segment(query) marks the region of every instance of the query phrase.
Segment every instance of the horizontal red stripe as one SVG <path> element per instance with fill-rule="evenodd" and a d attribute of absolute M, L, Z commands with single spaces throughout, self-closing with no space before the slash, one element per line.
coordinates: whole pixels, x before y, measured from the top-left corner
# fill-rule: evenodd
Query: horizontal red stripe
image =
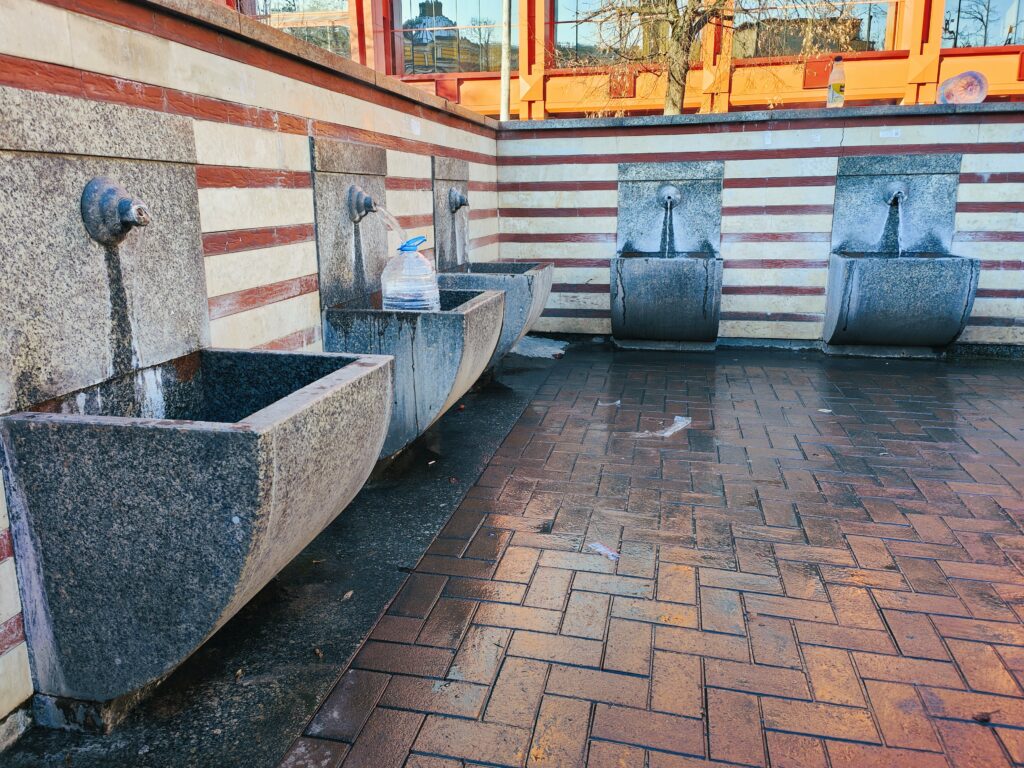
<path fill-rule="evenodd" d="M 422 155 L 444 155 L 491 165 L 497 163 L 493 156 L 416 140 L 404 139 L 386 134 L 320 121 L 313 121 L 303 117 L 223 101 L 190 93 L 10 56 L 0 55 L 0 85 L 59 94 L 149 109 L 201 119 L 307 136 L 313 130 L 317 136 L 329 136 Z"/>
<path fill-rule="evenodd" d="M 954 234 L 953 238 L 954 242 L 1024 242 L 1024 232 L 1016 231 L 959 231 Z"/>
<path fill-rule="evenodd" d="M 398 216 L 396 218 L 400 226 L 406 229 L 431 226 L 433 225 L 433 213 L 429 214 L 417 214 Z"/>
<path fill-rule="evenodd" d="M 351 60 L 320 50 L 316 51 L 318 64 L 288 52 L 294 48 L 295 42 L 271 28 L 261 32 L 261 41 L 245 39 L 244 35 L 235 36 L 216 26 L 188 16 L 174 14 L 159 7 L 106 0 L 44 0 L 49 4 L 168 40 L 334 92 L 354 97 L 368 103 L 390 108 L 427 120 L 490 138 L 496 137 L 496 129 L 454 114 L 441 105 L 434 106 L 384 90 L 358 76 L 344 73 L 351 65 Z M 274 37 L 279 35 L 286 50 L 273 50 Z M 372 78 L 373 73 L 366 69 L 363 77 Z M 337 65 L 331 68 L 332 58 Z"/>
<path fill-rule="evenodd" d="M 827 268 L 829 264 L 828 260 L 784 259 L 725 259 L 723 263 L 724 269 L 810 269 Z"/>
<path fill-rule="evenodd" d="M 470 239 L 468 245 L 469 250 L 480 248 L 500 242 L 504 238 L 498 233 L 493 233 L 488 235 Z"/>
<path fill-rule="evenodd" d="M 1009 213 L 1024 212 L 1024 202 L 1018 201 L 1010 202 L 958 202 L 956 206 L 956 211 L 964 213 L 970 212 L 993 213 L 998 213 L 1005 212 Z"/>
<path fill-rule="evenodd" d="M 1024 151 L 1020 143 L 1012 142 L 996 143 L 963 143 L 880 146 L 876 145 L 833 147 L 810 147 L 768 150 L 720 150 L 689 152 L 678 152 L 513 156 L 499 156 L 499 166 L 534 166 L 624 163 L 681 162 L 692 161 L 819 158 L 826 157 L 885 155 L 898 154 L 973 153 L 1018 154 Z"/>
<path fill-rule="evenodd" d="M 825 288 L 821 287 L 775 286 L 722 286 L 723 295 L 767 295 L 790 296 L 825 296 Z"/>
<path fill-rule="evenodd" d="M 23 617 L 21 613 L 19 613 L 0 624 L 0 656 L 25 641 Z"/>
<path fill-rule="evenodd" d="M 985 271 L 1024 271 L 1024 261 L 1017 259 L 995 259 L 993 260 L 980 260 L 980 268 Z"/>
<path fill-rule="evenodd" d="M 1019 115 L 903 115 L 865 116 L 842 118 L 780 118 L 778 111 L 771 120 L 703 123 L 621 127 L 615 126 L 585 128 L 575 127 L 560 128 L 556 126 L 534 130 L 500 130 L 497 138 L 502 141 L 520 141 L 569 138 L 620 136 L 626 131 L 631 136 L 660 136 L 695 135 L 729 133 L 774 132 L 778 131 L 881 126 L 889 127 L 919 125 L 970 125 L 995 118 L 995 122 L 1017 124 L 1021 122 Z M 758 61 L 745 60 L 745 66 L 758 66 Z M 973 52 L 965 49 L 966 54 Z"/>
<path fill-rule="evenodd" d="M 560 293 L 593 293 L 598 294 L 610 292 L 610 285 L 606 284 L 584 283 L 552 283 L 551 292 Z"/>
<path fill-rule="evenodd" d="M 498 182 L 498 191 L 503 192 L 548 191 L 585 191 L 616 190 L 618 185 L 617 181 L 559 181 L 537 182 Z"/>
<path fill-rule="evenodd" d="M 496 165 L 496 158 L 491 155 L 462 149 L 449 145 L 434 144 L 418 140 L 406 139 L 365 129 L 315 120 L 313 124 L 313 136 L 323 136 L 379 146 L 389 149 L 422 155 L 441 155 L 483 164 Z"/>
<path fill-rule="evenodd" d="M 502 233 L 501 242 L 530 243 L 612 243 L 616 242 L 616 235 L 612 233 Z"/>
<path fill-rule="evenodd" d="M 788 176 L 786 177 L 742 178 L 727 178 L 723 180 L 723 188 L 768 188 L 789 187 L 834 186 L 836 181 L 835 176 Z"/>
<path fill-rule="evenodd" d="M 972 326 L 993 327 L 1024 327 L 1024 318 L 1013 318 L 985 316 L 973 316 L 968 320 L 968 325 Z"/>
<path fill-rule="evenodd" d="M 314 239 L 314 225 L 311 223 L 277 227 L 271 227 L 204 233 L 202 237 L 204 255 L 208 256 L 310 241 Z"/>
<path fill-rule="evenodd" d="M 721 210 L 722 216 L 739 215 L 786 215 L 833 214 L 833 205 L 763 205 L 759 206 L 751 205 L 749 206 L 724 206 Z"/>
<path fill-rule="evenodd" d="M 1017 299 L 1024 298 L 1024 290 L 1012 289 L 993 289 L 979 288 L 976 292 L 977 298 L 992 298 Z"/>
<path fill-rule="evenodd" d="M 468 191 L 489 192 L 495 192 L 498 190 L 498 186 L 497 182 L 473 181 L 469 181 L 467 186 Z"/>
<path fill-rule="evenodd" d="M 469 215 L 469 220 L 481 220 L 495 218 L 499 215 L 498 209 L 491 208 L 489 209 L 476 209 L 470 208 Z"/>
<path fill-rule="evenodd" d="M 321 330 L 319 325 L 300 330 L 258 346 L 254 349 L 266 350 L 285 351 L 292 351 L 301 349 L 317 342 L 320 338 Z"/>
<path fill-rule="evenodd" d="M 211 320 L 243 312 L 314 292 L 318 289 L 318 274 L 308 275 L 213 297 L 208 300 L 209 314 Z"/>
<path fill-rule="evenodd" d="M 231 166 L 197 165 L 196 169 L 197 187 L 202 188 L 308 188 L 312 186 L 311 174 L 307 171 L 292 171 L 276 169 L 232 167 Z"/>
<path fill-rule="evenodd" d="M 542 314 L 543 317 L 578 318 L 610 318 L 611 315 L 610 310 L 598 309 L 575 309 L 553 308 L 545 308 Z"/>
<path fill-rule="evenodd" d="M 831 237 L 829 232 L 783 232 L 779 233 L 763 232 L 754 232 L 750 233 L 721 233 L 721 243 L 760 242 L 829 242 Z"/>
<path fill-rule="evenodd" d="M 1024 183 L 1024 172 L 996 172 L 992 173 L 960 173 L 960 183 Z"/>
<path fill-rule="evenodd" d="M 775 313 L 734 311 L 732 312 L 721 312 L 721 320 L 727 320 L 771 322 L 820 322 L 824 315 L 817 313 Z"/>
<path fill-rule="evenodd" d="M 0 531 L 0 563 L 14 555 L 13 547 L 13 541 L 10 527 Z"/>
<path fill-rule="evenodd" d="M 503 208 L 499 209 L 501 217 L 520 218 L 549 218 L 564 217 L 568 218 L 581 217 L 617 217 L 618 208 L 612 207 L 557 208 L 534 207 L 530 208 Z"/>
<path fill-rule="evenodd" d="M 184 116 L 294 134 L 307 135 L 308 124 L 305 118 L 255 107 L 227 102 L 177 90 L 80 70 L 69 67 L 0 54 L 0 84 L 13 87 L 154 110 Z"/>
<path fill-rule="evenodd" d="M 425 191 L 432 191 L 432 180 L 428 178 L 404 177 L 396 177 L 388 176 L 385 180 L 385 189 L 390 190 Z"/>
<path fill-rule="evenodd" d="M 612 191 L 618 189 L 618 182 L 614 180 L 608 181 L 559 181 L 537 182 L 500 182 L 497 190 L 505 192 L 554 191 Z M 787 177 L 744 178 L 723 179 L 723 188 L 777 188 L 782 187 L 835 186 L 835 176 L 791 176 Z"/>
<path fill-rule="evenodd" d="M 571 258 L 560 259 L 556 258 L 552 259 L 533 259 L 525 258 L 517 259 L 503 258 L 499 261 L 508 263 L 527 262 L 545 264 L 550 264 L 556 268 L 608 268 L 610 265 L 610 258 L 594 258 L 590 259 L 584 258 L 575 259 Z"/>

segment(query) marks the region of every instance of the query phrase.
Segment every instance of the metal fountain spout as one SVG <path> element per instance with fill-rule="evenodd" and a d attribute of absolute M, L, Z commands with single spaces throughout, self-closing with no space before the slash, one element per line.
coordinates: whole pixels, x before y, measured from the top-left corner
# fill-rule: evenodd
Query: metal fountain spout
<path fill-rule="evenodd" d="M 667 184 L 658 188 L 657 195 L 659 202 L 666 210 L 670 210 L 678 205 L 681 199 L 681 192 L 675 185 Z"/>
<path fill-rule="evenodd" d="M 901 187 L 894 189 L 889 192 L 887 201 L 888 205 L 900 207 L 904 204 L 907 198 L 907 193 L 905 189 Z"/>
<path fill-rule="evenodd" d="M 886 201 L 890 209 L 895 209 L 895 220 L 897 249 L 899 253 L 903 253 L 903 239 L 904 229 L 903 225 L 904 209 L 907 199 L 907 191 L 904 185 L 899 185 L 887 191 L 886 196 Z M 886 223 L 887 229 L 891 220 L 891 215 Z"/>
<path fill-rule="evenodd" d="M 349 217 L 353 223 L 358 223 L 367 215 L 376 211 L 377 207 L 372 197 L 365 192 L 362 188 L 357 185 L 351 185 L 348 190 L 348 198 L 347 200 Z"/>
<path fill-rule="evenodd" d="M 453 214 L 463 207 L 468 207 L 469 203 L 467 195 L 455 187 L 449 189 L 448 200 L 450 210 Z"/>
<path fill-rule="evenodd" d="M 152 217 L 147 205 L 137 198 L 133 197 L 120 183 L 108 177 L 95 177 L 87 184 L 81 197 L 81 214 L 87 231 L 92 239 L 106 246 L 117 246 L 134 227 L 146 227 L 151 221 Z"/>

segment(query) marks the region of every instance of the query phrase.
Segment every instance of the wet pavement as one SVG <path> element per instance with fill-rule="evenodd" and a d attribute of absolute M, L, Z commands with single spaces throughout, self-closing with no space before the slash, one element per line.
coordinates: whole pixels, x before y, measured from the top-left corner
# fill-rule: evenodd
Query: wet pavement
<path fill-rule="evenodd" d="M 1012 363 L 843 360 L 807 353 L 720 350 L 708 355 L 624 353 L 575 347 L 550 373 L 483 473 L 415 567 L 330 695 L 293 744 L 284 764 L 290 768 L 443 768 L 502 766 L 681 768 L 705 765 L 978 767 L 1024 763 L 1024 468 L 1024 367 Z"/>
<path fill-rule="evenodd" d="M 276 765 L 317 705 L 330 690 L 349 659 L 426 548 L 474 482 L 534 394 L 553 361 L 509 357 L 493 381 L 478 386 L 422 438 L 395 464 L 364 489 L 342 514 L 234 618 L 162 684 L 153 695 L 109 735 L 33 730 L 0 757 L 2 768 L 38 767 L 89 768 L 120 766 L 135 768 L 267 768 Z"/>

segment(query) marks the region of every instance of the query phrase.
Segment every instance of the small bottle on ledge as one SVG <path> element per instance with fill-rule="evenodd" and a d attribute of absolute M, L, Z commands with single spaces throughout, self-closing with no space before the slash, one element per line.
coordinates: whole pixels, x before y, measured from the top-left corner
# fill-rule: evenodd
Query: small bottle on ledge
<path fill-rule="evenodd" d="M 828 82 L 826 105 L 827 108 L 843 107 L 845 99 L 845 72 L 842 56 L 835 56 Z"/>

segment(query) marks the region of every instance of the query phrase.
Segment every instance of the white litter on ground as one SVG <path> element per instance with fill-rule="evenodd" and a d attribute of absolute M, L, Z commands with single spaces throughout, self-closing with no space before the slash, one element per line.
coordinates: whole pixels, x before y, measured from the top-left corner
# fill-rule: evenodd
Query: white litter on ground
<path fill-rule="evenodd" d="M 819 407 L 818 412 L 828 414 L 834 412 L 830 409 L 820 408 Z"/>
<path fill-rule="evenodd" d="M 649 431 L 633 433 L 633 437 L 668 437 L 686 428 L 691 425 L 692 419 L 689 417 L 675 416 L 672 424 L 665 428 L 659 431 Z"/>
<path fill-rule="evenodd" d="M 603 407 L 618 406 L 621 404 L 621 400 L 617 400 L 613 402 L 604 402 L 598 401 L 597 405 Z"/>
<path fill-rule="evenodd" d="M 598 553 L 613 561 L 617 561 L 621 558 L 619 554 L 602 543 L 597 542 L 588 544 L 588 547 Z"/>
<path fill-rule="evenodd" d="M 527 335 L 514 346 L 510 353 L 526 357 L 541 358 L 557 358 L 563 355 L 569 342 Z"/>

